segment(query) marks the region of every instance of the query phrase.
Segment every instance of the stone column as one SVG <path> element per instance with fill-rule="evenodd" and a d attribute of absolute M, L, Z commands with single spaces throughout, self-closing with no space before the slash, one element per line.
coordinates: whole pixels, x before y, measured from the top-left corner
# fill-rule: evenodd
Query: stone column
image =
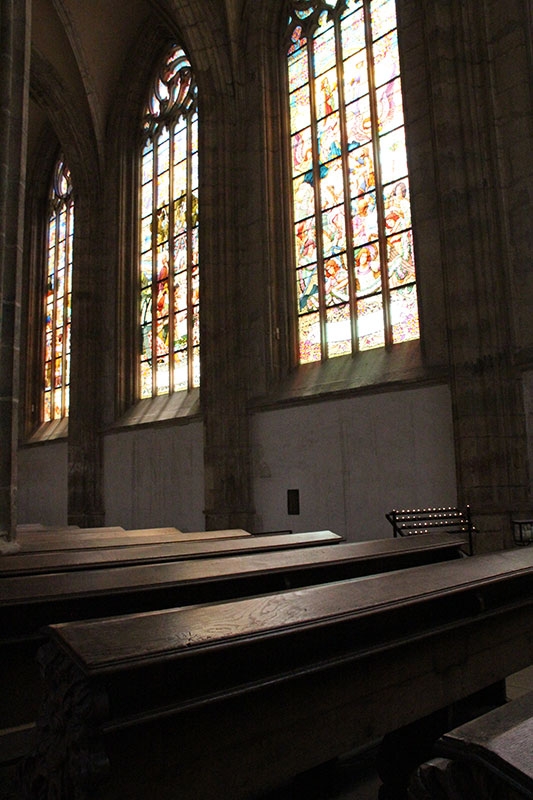
<path fill-rule="evenodd" d="M 31 0 L 3 0 L 0 9 L 0 531 L 11 539 L 15 537 L 17 520 L 16 512 L 18 421 L 19 398 L 20 316 L 21 279 L 27 136 L 27 123 L 29 87 Z"/>
<path fill-rule="evenodd" d="M 201 175 L 201 186 L 205 187 L 201 199 L 201 226 L 205 238 L 200 241 L 202 269 L 201 295 L 202 299 L 201 335 L 202 360 L 201 393 L 204 422 L 205 513 L 206 529 L 241 528 L 253 530 L 254 516 L 252 504 L 249 420 L 246 407 L 246 380 L 243 352 L 247 339 L 242 310 L 242 282 L 238 254 L 238 204 L 239 182 L 244 179 L 239 170 L 239 127 L 236 123 L 229 103 L 221 109 L 214 98 L 203 98 L 200 112 L 205 134 L 204 146 L 209 152 L 202 163 L 211 165 L 211 174 Z"/>
<path fill-rule="evenodd" d="M 479 539 L 482 549 L 497 549 L 510 543 L 510 518 L 515 513 L 528 508 L 527 444 L 521 378 L 514 356 L 512 277 L 510 267 L 510 243 L 505 222 L 506 204 L 501 188 L 501 165 L 499 161 L 491 53 L 489 41 L 491 19 L 482 0 L 451 0 L 424 3 L 425 36 L 433 107 L 436 178 L 440 199 L 439 212 L 455 437 L 459 504 L 471 504 L 475 522 L 483 534 Z"/>

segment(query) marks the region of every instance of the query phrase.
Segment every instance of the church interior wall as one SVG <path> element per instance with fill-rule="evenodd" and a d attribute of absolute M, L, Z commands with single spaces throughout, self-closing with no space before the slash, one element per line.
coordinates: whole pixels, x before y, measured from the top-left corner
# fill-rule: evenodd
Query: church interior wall
<path fill-rule="evenodd" d="M 296 531 L 331 529 L 350 540 L 373 539 L 391 535 L 385 513 L 395 508 L 453 505 L 457 502 L 452 420 L 449 388 L 444 385 L 373 394 L 256 413 L 252 423 L 252 439 L 254 456 L 254 494 L 258 523 L 261 529 L 290 529 Z M 288 514 L 287 490 L 299 490 L 299 515 Z"/>
<path fill-rule="evenodd" d="M 155 527 L 176 527 L 185 531 L 204 530 L 204 512 L 203 432 L 201 423 L 193 422 L 179 427 L 149 427 L 105 435 L 104 443 L 104 496 L 107 525 L 119 525 L 127 529 Z"/>
<path fill-rule="evenodd" d="M 68 524 L 68 459 L 67 452 L 68 446 L 66 440 L 61 439 L 38 446 L 19 449 L 18 467 L 19 471 L 18 492 L 18 519 L 21 524 L 29 524 L 40 523 L 45 525 L 64 526 Z"/>
<path fill-rule="evenodd" d="M 258 530 L 331 528 L 351 538 L 384 536 L 384 514 L 390 507 L 466 503 L 486 509 L 492 526 L 531 504 L 528 464 L 533 463 L 533 346 L 530 208 L 533 126 L 530 68 L 532 63 L 529 12 L 522 0 L 510 0 L 503 13 L 496 2 L 434 4 L 397 0 L 407 146 L 409 160 L 422 339 L 332 360 L 312 370 L 295 367 L 292 260 L 290 198 L 280 191 L 288 174 L 280 33 L 283 20 L 277 0 L 256 4 L 256 0 L 133 2 L 126 20 L 118 3 L 103 3 L 110 15 L 92 19 L 90 8 L 65 0 L 33 0 L 27 194 L 44 191 L 55 150 L 61 146 L 70 159 L 80 195 L 77 253 L 78 275 L 72 315 L 78 319 L 68 439 L 32 440 L 27 420 L 35 395 L 35 369 L 23 358 L 18 483 L 19 522 L 102 522 L 130 527 L 173 525 L 191 530 L 207 525 L 252 527 Z M 135 312 L 133 211 L 135 207 L 132 127 L 161 43 L 174 36 L 186 47 L 197 73 L 201 100 L 200 146 L 202 295 L 202 384 L 199 398 L 175 418 L 142 425 L 124 419 L 135 404 Z M 27 321 L 35 309 L 27 302 L 35 283 L 35 218 L 27 215 L 22 350 L 33 351 Z M 300 515 L 287 515 L 287 489 L 300 490 Z"/>

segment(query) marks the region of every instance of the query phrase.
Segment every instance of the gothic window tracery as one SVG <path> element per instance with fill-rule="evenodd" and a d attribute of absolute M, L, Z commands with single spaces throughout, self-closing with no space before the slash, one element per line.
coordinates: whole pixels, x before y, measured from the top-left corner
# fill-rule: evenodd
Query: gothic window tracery
<path fill-rule="evenodd" d="M 200 379 L 199 340 L 198 176 L 198 133 L 197 88 L 190 62 L 182 49 L 175 44 L 166 55 L 155 78 L 143 117 L 140 168 L 140 227 L 139 268 L 140 290 L 139 303 L 141 348 L 140 361 L 140 399 L 198 387 Z"/>

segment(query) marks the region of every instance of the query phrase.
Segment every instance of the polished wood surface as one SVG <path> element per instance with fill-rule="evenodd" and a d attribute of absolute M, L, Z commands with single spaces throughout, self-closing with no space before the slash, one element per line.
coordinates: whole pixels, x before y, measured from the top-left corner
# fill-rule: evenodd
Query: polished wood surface
<path fill-rule="evenodd" d="M 68 750 L 70 730 L 78 737 L 81 716 L 65 708 L 65 680 L 74 681 L 78 698 L 92 697 L 92 713 L 83 723 L 97 752 L 86 753 L 89 770 L 76 774 L 75 764 L 67 758 L 51 780 L 82 783 L 93 770 L 99 800 L 110 800 L 124 796 L 141 799 L 156 793 L 159 800 L 203 798 L 247 799 L 295 774 L 457 701 L 527 665 L 533 620 L 533 552 L 524 549 L 411 568 L 401 571 L 218 604 L 50 626 L 51 652 L 42 654 L 49 683 L 48 712 L 64 732 L 63 744 Z M 51 759 L 59 750 L 47 722 L 40 728 L 40 756 L 47 764 L 47 740 Z M 109 760 L 107 772 L 100 772 L 104 752 Z M 30 786 L 35 762 L 30 761 L 27 777 Z"/>
<path fill-rule="evenodd" d="M 462 538 L 437 534 L 423 539 L 394 539 L 269 551 L 220 558 L 154 563 L 138 566 L 0 578 L 0 658 L 4 666 L 4 679 L 10 681 L 14 691 L 0 695 L 0 720 L 12 725 L 34 719 L 41 686 L 34 658 L 42 626 L 55 622 L 84 619 L 226 600 L 350 578 L 448 559 L 461 557 Z"/>
<path fill-rule="evenodd" d="M 164 541 L 155 543 L 150 538 L 146 543 L 108 546 L 101 543 L 80 548 L 43 552 L 20 552 L 0 557 L 0 576 L 37 574 L 41 573 L 70 571 L 146 563 L 153 561 L 170 561 L 213 557 L 229 555 L 331 544 L 337 544 L 344 539 L 330 530 L 304 533 L 242 536 L 208 539 L 195 539 L 179 541 Z"/>
<path fill-rule="evenodd" d="M 21 610 L 27 616 L 32 608 L 35 617 L 34 628 L 65 618 L 82 618 L 104 613 L 105 609 L 98 605 L 97 598 L 104 595 L 108 615 L 120 610 L 131 611 L 174 605 L 277 591 L 299 585 L 328 582 L 461 557 L 460 549 L 464 541 L 463 537 L 436 534 L 420 539 L 379 540 L 356 543 L 276 550 L 219 558 L 163 562 L 155 561 L 149 564 L 69 572 L 3 577 L 0 583 L 0 631 L 18 635 L 27 632 L 21 625 Z"/>
<path fill-rule="evenodd" d="M 480 765 L 489 776 L 494 775 L 501 779 L 503 783 L 521 791 L 525 797 L 533 797 L 533 693 L 529 693 L 509 703 L 457 728 L 446 734 L 437 742 L 436 751 L 439 755 L 468 764 Z"/>
<path fill-rule="evenodd" d="M 17 538 L 21 553 L 91 549 L 102 547 L 115 548 L 136 545 L 151 545 L 161 542 L 185 542 L 247 537 L 252 534 L 241 529 L 230 529 L 211 531 L 202 531 L 187 533 L 175 528 L 160 528 L 129 530 L 105 528 L 101 529 L 85 529 L 62 531 L 53 531 L 21 534 Z"/>

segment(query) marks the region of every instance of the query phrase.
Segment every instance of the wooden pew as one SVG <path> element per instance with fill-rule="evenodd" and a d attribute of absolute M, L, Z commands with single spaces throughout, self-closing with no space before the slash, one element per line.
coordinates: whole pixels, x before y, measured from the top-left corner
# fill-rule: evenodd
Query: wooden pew
<path fill-rule="evenodd" d="M 35 718 L 42 688 L 34 659 L 42 627 L 53 622 L 78 620 L 211 602 L 281 591 L 288 588 L 344 580 L 390 570 L 460 558 L 464 538 L 437 534 L 424 540 L 383 540 L 261 553 L 235 557 L 142 565 L 89 571 L 9 577 L 0 580 L 0 662 L 3 666 L 3 681 L 13 689 L 0 696 L 0 725 L 12 726 L 29 722 Z"/>
<path fill-rule="evenodd" d="M 533 622 L 533 551 L 523 549 L 428 565 L 362 578 L 222 603 L 50 626 L 50 641 L 39 656 L 48 687 L 34 750 L 23 768 L 25 797 L 61 786 L 65 795 L 105 800 L 159 798 L 244 800 L 293 776 L 452 703 L 526 666 L 531 656 L 531 629 Z"/>
<path fill-rule="evenodd" d="M 250 533 L 241 529 L 208 531 L 185 533 L 175 528 L 163 528 L 145 529 L 126 531 L 122 529 L 106 529 L 85 529 L 81 531 L 70 531 L 50 532 L 45 535 L 41 533 L 25 534 L 18 537 L 17 541 L 20 545 L 20 552 L 37 552 L 75 550 L 108 547 L 120 548 L 133 545 L 151 545 L 160 542 L 181 542 L 250 537 Z"/>
<path fill-rule="evenodd" d="M 413 799 L 431 796 L 437 796 L 443 800 L 464 796 L 466 788 L 470 797 L 490 797 L 494 800 L 516 800 L 533 797 L 533 758 L 532 751 L 533 729 L 533 693 L 529 693 L 460 726 L 442 736 L 436 743 L 434 749 L 436 758 L 420 766 L 410 782 L 410 795 Z"/>
<path fill-rule="evenodd" d="M 7 576 L 71 571 L 132 565 L 160 561 L 180 561 L 190 559 L 207 558 L 266 551 L 312 547 L 319 545 L 336 545 L 343 541 L 343 537 L 330 531 L 319 531 L 293 534 L 275 534 L 214 539 L 120 545 L 105 545 L 46 552 L 20 552 L 0 557 L 0 577 Z"/>

